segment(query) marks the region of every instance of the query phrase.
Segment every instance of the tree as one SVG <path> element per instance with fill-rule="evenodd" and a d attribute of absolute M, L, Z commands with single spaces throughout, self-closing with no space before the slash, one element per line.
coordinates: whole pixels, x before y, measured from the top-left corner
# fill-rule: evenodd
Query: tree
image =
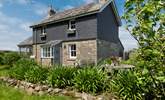
<path fill-rule="evenodd" d="M 125 7 L 125 12 L 122 18 L 123 18 L 126 24 L 126 28 L 137 41 L 138 41 L 139 45 L 138 55 L 136 59 L 137 63 L 136 64 L 136 75 L 138 76 L 139 86 L 140 84 L 143 90 L 144 96 L 145 97 L 149 99 L 152 98 L 165 98 L 165 5 L 164 7 L 165 3 L 163 0 L 126 0 Z"/>

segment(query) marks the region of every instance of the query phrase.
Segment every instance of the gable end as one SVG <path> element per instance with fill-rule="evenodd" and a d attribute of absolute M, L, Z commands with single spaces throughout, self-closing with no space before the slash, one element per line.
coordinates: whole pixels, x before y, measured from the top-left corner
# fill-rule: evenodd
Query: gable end
<path fill-rule="evenodd" d="M 99 10 L 99 13 L 102 12 L 106 7 L 111 4 L 111 6 L 113 10 L 113 12 L 115 16 L 115 18 L 119 26 L 121 26 L 122 24 L 118 11 L 117 11 L 117 8 L 115 2 L 113 0 L 110 0 L 105 5 L 101 7 L 101 9 Z M 112 3 L 112 4 L 111 3 Z"/>

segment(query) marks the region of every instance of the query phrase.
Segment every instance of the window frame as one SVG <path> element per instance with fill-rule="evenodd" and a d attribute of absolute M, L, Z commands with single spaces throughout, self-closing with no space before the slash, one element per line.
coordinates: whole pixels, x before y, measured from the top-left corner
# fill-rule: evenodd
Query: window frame
<path fill-rule="evenodd" d="M 45 26 L 41 28 L 41 35 L 46 35 L 47 34 L 46 29 L 46 27 Z"/>
<path fill-rule="evenodd" d="M 76 30 L 76 21 L 75 20 L 71 20 L 70 19 L 68 29 L 71 30 Z M 72 22 L 74 21 L 75 23 L 74 24 L 75 28 L 72 28 Z"/>
<path fill-rule="evenodd" d="M 53 52 L 54 48 L 55 47 L 45 46 L 43 47 L 41 47 L 41 58 L 54 58 L 54 50 Z"/>
<path fill-rule="evenodd" d="M 76 59 L 77 57 L 77 49 L 76 44 L 69 44 L 69 58 L 72 59 Z M 72 55 L 72 53 L 75 53 L 75 56 Z M 72 48 L 72 46 L 76 46 L 74 47 Z M 75 48 L 74 50 L 71 49 Z"/>

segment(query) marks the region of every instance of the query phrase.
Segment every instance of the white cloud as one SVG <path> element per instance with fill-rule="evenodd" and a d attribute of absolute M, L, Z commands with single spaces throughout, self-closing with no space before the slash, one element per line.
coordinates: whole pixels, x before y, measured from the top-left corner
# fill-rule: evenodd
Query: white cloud
<path fill-rule="evenodd" d="M 16 50 L 18 49 L 16 45 L 23 40 L 28 37 L 32 35 L 30 31 L 30 29 L 28 29 L 30 23 L 26 21 L 22 20 L 18 18 L 11 17 L 1 12 L 0 13 L 0 36 L 1 34 L 0 39 L 0 50 Z"/>
<path fill-rule="evenodd" d="M 32 9 L 36 14 L 42 16 L 46 16 L 48 11 L 48 6 L 45 5 L 40 3 L 39 3 L 32 5 L 33 8 Z"/>
<path fill-rule="evenodd" d="M 97 0 L 84 0 L 85 3 L 88 4 L 93 2 Z"/>
<path fill-rule="evenodd" d="M 66 6 L 62 9 L 65 10 L 66 10 L 74 8 L 73 6 L 69 5 Z"/>
<path fill-rule="evenodd" d="M 33 24 L 32 23 L 26 22 L 27 23 L 22 23 L 18 26 L 23 30 L 24 30 L 28 32 L 31 32 L 31 30 L 29 26 Z"/>
<path fill-rule="evenodd" d="M 137 42 L 131 35 L 127 30 L 122 27 L 120 27 L 119 30 L 119 36 L 122 43 L 126 51 L 130 50 L 134 48 L 137 48 L 138 46 Z"/>

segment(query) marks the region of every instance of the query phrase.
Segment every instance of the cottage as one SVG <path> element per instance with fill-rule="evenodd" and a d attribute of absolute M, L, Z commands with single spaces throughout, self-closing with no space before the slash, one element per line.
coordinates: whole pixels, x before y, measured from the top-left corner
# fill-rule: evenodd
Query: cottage
<path fill-rule="evenodd" d="M 34 42 L 31 45 L 33 51 L 32 53 L 37 61 L 45 65 L 58 64 L 66 65 L 85 64 L 95 64 L 99 61 L 106 58 L 113 56 L 123 57 L 122 56 L 124 50 L 123 46 L 120 41 L 118 29 L 121 24 L 121 21 L 116 8 L 115 3 L 113 0 L 99 0 L 98 2 L 92 3 L 82 6 L 78 8 L 69 9 L 62 12 L 57 12 L 51 8 L 50 9 L 47 18 L 38 23 L 34 25 L 30 26 L 33 30 L 33 37 L 30 39 Z M 22 44 L 19 44 L 19 47 L 27 47 Z"/>

